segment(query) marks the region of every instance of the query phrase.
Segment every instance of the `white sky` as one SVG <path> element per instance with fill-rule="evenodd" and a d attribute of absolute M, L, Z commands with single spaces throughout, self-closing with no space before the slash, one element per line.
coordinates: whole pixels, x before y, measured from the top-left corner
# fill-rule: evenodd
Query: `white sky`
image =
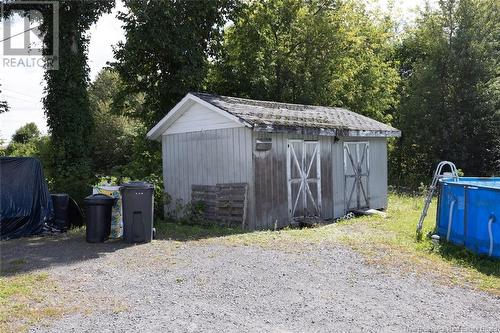
<path fill-rule="evenodd" d="M 2 58 L 4 54 L 2 44 L 0 56 L 0 81 L 2 93 L 0 99 L 7 100 L 11 110 L 6 113 L 0 114 L 0 138 L 9 141 L 13 133 L 20 127 L 29 122 L 35 122 L 43 133 L 47 133 L 47 127 L 41 101 L 43 94 L 43 69 L 39 67 L 6 67 Z M 112 46 L 124 38 L 124 33 L 120 22 L 116 17 L 117 12 L 123 9 L 123 4 L 119 0 L 116 7 L 111 14 L 103 15 L 95 25 L 90 29 L 89 64 L 91 71 L 90 76 L 93 81 L 98 72 L 105 66 L 107 61 L 113 61 Z M 400 22 L 411 22 L 416 12 L 415 8 L 424 4 L 426 0 L 400 0 L 395 2 L 393 12 Z M 368 0 L 376 6 L 386 9 L 391 0 Z M 21 20 L 17 20 L 12 29 L 12 34 L 23 31 L 23 25 Z M 12 38 L 13 47 L 22 44 L 22 36 Z M 3 26 L 0 25 L 0 39 L 3 39 Z"/>

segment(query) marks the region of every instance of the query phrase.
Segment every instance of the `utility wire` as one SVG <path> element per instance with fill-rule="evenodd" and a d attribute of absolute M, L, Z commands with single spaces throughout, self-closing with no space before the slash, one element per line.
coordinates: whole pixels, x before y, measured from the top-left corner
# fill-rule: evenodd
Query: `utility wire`
<path fill-rule="evenodd" d="M 30 99 L 18 97 L 19 96 L 14 96 L 7 94 L 1 94 L 5 97 L 3 98 L 11 99 L 15 99 L 21 101 L 32 103 L 38 103 L 33 99 L 35 98 Z"/>
<path fill-rule="evenodd" d="M 2 91 L 3 91 L 7 93 L 13 94 L 17 94 L 22 96 L 25 97 L 30 98 L 34 97 L 29 95 L 13 90 L 9 89 L 4 87 L 3 89 L 2 87 Z"/>
<path fill-rule="evenodd" d="M 25 33 L 32 30 L 40 27 L 40 25 L 38 26 L 36 26 L 28 29 L 21 32 L 8 37 L 4 39 L 0 40 L 0 42 L 4 42 L 4 41 L 8 40 Z"/>

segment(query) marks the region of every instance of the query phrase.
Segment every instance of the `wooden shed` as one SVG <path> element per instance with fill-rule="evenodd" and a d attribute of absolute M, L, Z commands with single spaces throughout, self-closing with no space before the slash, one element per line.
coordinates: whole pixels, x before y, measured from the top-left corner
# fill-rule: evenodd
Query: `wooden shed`
<path fill-rule="evenodd" d="M 163 174 L 165 191 L 176 201 L 187 203 L 193 200 L 205 200 L 209 218 L 226 224 L 239 225 L 249 230 L 284 227 L 302 219 L 311 218 L 327 220 L 343 216 L 349 211 L 368 209 L 385 209 L 387 205 L 387 138 L 400 136 L 400 131 L 387 125 L 342 108 L 289 104 L 214 95 L 202 93 L 188 93 L 165 117 L 148 132 L 148 139 L 162 140 Z M 168 211 L 174 207 L 164 207 Z"/>

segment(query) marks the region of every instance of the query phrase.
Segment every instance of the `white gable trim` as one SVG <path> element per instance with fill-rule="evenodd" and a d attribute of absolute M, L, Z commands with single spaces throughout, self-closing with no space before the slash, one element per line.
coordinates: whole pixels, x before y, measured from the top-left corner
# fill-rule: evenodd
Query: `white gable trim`
<path fill-rule="evenodd" d="M 176 120 L 180 118 L 195 102 L 229 119 L 235 123 L 235 125 L 241 126 L 252 127 L 250 124 L 235 116 L 203 100 L 192 94 L 188 93 L 175 107 L 171 109 L 169 113 L 156 124 L 147 134 L 147 138 L 153 140 L 158 140 Z"/>
<path fill-rule="evenodd" d="M 245 127 L 242 123 L 236 122 L 232 119 L 211 110 L 197 102 L 193 102 L 176 121 L 175 121 L 164 131 L 162 135 L 177 134 L 192 132 L 197 132 L 218 129 L 238 128 Z"/>

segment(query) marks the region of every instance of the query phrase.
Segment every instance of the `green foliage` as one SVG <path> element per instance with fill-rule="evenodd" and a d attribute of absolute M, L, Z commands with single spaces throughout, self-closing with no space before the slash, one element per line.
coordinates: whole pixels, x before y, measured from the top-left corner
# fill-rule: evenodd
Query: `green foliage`
<path fill-rule="evenodd" d="M 129 12 L 118 14 L 123 23 L 127 41 L 118 44 L 115 53 L 116 62 L 114 66 L 122 79 L 119 93 L 114 96 L 113 112 L 130 116 L 141 120 L 145 127 L 138 127 L 133 144 L 129 145 L 130 162 L 122 169 L 122 174 L 134 180 L 147 180 L 155 185 L 156 215 L 162 215 L 165 198 L 163 191 L 161 154 L 160 144 L 146 139 L 147 130 L 151 127 L 190 90 L 199 90 L 206 76 L 208 64 L 208 57 L 215 55 L 222 27 L 233 6 L 233 0 L 192 1 L 188 0 L 174 1 L 165 0 L 145 2 L 138 0 L 123 1 Z"/>
<path fill-rule="evenodd" d="M 5 143 L 5 139 L 4 141 L 1 137 L 0 139 L 0 157 L 6 156 L 5 155 L 5 148 L 6 150 Z"/>
<path fill-rule="evenodd" d="M 391 157 L 392 182 L 399 184 L 414 186 L 430 177 L 434 167 L 441 160 L 451 160 L 468 175 L 481 176 L 490 176 L 500 171 L 500 138 L 499 127 L 500 91 L 498 81 L 500 72 L 499 57 L 500 42 L 498 38 L 500 31 L 499 2 L 467 0 L 455 1 L 442 1 L 440 7 L 436 12 L 429 9 L 422 13 L 415 28 L 407 31 L 397 52 L 401 65 L 401 103 L 395 114 L 396 120 L 395 125 L 403 131 L 403 137 L 396 145 Z"/>
<path fill-rule="evenodd" d="M 122 114 L 114 114 L 113 103 L 120 92 L 122 82 L 117 72 L 110 69 L 104 69 L 99 74 L 96 79 L 89 88 L 90 109 L 94 122 L 94 126 L 91 138 L 93 150 L 91 156 L 94 168 L 94 172 L 98 175 L 116 176 L 120 176 L 125 166 L 132 162 L 132 158 L 133 152 L 130 148 L 134 146 L 134 142 L 138 139 L 137 134 L 142 125 L 139 121 Z"/>
<path fill-rule="evenodd" d="M 46 70 L 44 77 L 47 84 L 43 101 L 46 116 L 52 139 L 52 159 L 54 182 L 53 186 L 55 191 L 67 193 L 80 202 L 90 191 L 90 186 L 93 182 L 92 164 L 89 157 L 92 143 L 90 138 L 93 128 L 93 124 L 87 91 L 89 69 L 87 63 L 87 50 L 89 38 L 86 32 L 102 13 L 109 12 L 114 5 L 114 1 L 60 1 L 59 20 L 59 70 Z M 44 20 L 41 29 L 45 34 L 44 44 L 48 50 L 52 49 L 52 37 L 51 20 Z M 50 17 L 51 13 L 45 10 L 44 17 Z"/>
<path fill-rule="evenodd" d="M 24 140 L 27 136 L 21 135 L 21 142 L 13 139 L 4 149 L 0 149 L 0 156 L 21 157 L 33 157 L 39 159 L 42 164 L 45 177 L 48 183 L 50 190 L 53 190 L 54 168 L 52 162 L 51 152 L 52 152 L 50 136 L 40 136 L 38 129 L 36 126 L 28 126 L 32 129 L 27 133 L 38 133 L 38 135 L 28 135 L 29 140 Z M 15 132 L 25 133 L 20 130 L 27 127 L 23 126 Z"/>
<path fill-rule="evenodd" d="M 53 179 L 54 175 L 51 154 L 52 149 L 50 136 L 42 136 L 40 137 L 34 138 L 24 143 L 22 143 L 11 141 L 7 147 L 0 152 L 0 156 L 21 157 L 33 157 L 38 159 L 42 162 L 45 177 L 48 182 L 50 190 L 52 190 Z"/>
<path fill-rule="evenodd" d="M 164 213 L 164 205 L 168 203 L 169 197 L 164 191 L 163 180 L 161 170 L 160 173 L 151 171 L 149 174 L 143 170 L 139 172 L 133 169 L 124 168 L 123 172 L 119 173 L 115 176 L 113 175 L 101 176 L 96 180 L 95 185 L 113 185 L 118 186 L 124 183 L 132 181 L 144 181 L 154 185 L 154 214 L 156 218 L 162 218 Z"/>
<path fill-rule="evenodd" d="M 9 111 L 9 107 L 7 102 L 2 100 L 0 100 L 0 114 L 5 112 Z M 2 91 L 0 89 L 0 95 Z"/>
<path fill-rule="evenodd" d="M 55 191 L 66 192 L 79 201 L 89 192 L 89 186 L 92 182 L 92 170 L 89 155 L 91 149 L 90 134 L 92 130 L 92 120 L 89 109 L 89 102 L 87 94 L 88 77 L 87 48 L 89 37 L 86 32 L 103 12 L 109 12 L 114 5 L 114 1 L 107 0 L 101 1 L 59 1 L 58 23 L 59 37 L 58 41 L 59 53 L 59 70 L 46 69 L 44 77 L 46 82 L 45 96 L 43 102 L 48 125 L 50 129 L 52 142 L 50 155 L 54 179 L 53 187 Z M 44 34 L 44 54 L 53 49 L 53 7 L 44 2 L 30 1 L 7 2 L 3 8 L 2 15 L 11 16 L 12 10 L 20 7 L 26 10 L 39 10 L 42 14 L 44 19 L 39 24 L 39 28 Z"/>
<path fill-rule="evenodd" d="M 11 139 L 11 141 L 3 151 L 3 155 L 7 156 L 20 157 L 39 157 L 39 152 L 42 147 L 46 143 L 46 139 L 41 137 L 41 133 L 35 123 L 28 123 L 16 130 Z"/>
<path fill-rule="evenodd" d="M 387 111 L 397 103 L 396 89 L 400 80 L 395 65 L 392 61 L 392 22 L 366 10 L 362 3 L 353 1 L 336 2 L 338 1 L 269 0 L 248 2 L 240 7 L 233 24 L 226 28 L 221 56 L 215 60 L 207 80 L 207 89 L 222 94 L 276 101 L 346 107 L 358 112 L 382 121 L 391 121 Z"/>
<path fill-rule="evenodd" d="M 147 181 L 155 186 L 155 216 L 163 216 L 163 204 L 164 200 L 160 144 L 146 139 L 146 129 L 138 115 L 142 109 L 143 98 L 140 93 L 133 96 L 123 94 L 123 82 L 115 69 L 103 69 L 89 88 L 90 107 L 94 121 L 94 126 L 92 134 L 93 152 L 91 156 L 98 178 L 96 184 L 107 184 L 118 185 L 131 181 Z M 121 101 L 130 101 L 124 105 Z"/>
<path fill-rule="evenodd" d="M 35 123 L 29 123 L 16 130 L 10 142 L 5 149 L 5 156 L 22 157 L 38 157 L 39 147 L 45 143 L 44 139 L 40 137 L 40 132 L 38 128 Z"/>
<path fill-rule="evenodd" d="M 134 180 L 146 181 L 154 185 L 155 189 L 154 193 L 155 197 L 155 216 L 163 216 L 163 207 L 166 199 L 163 185 L 161 148 L 161 144 L 158 142 L 146 139 L 146 130 L 144 127 L 139 129 L 136 136 L 133 144 L 130 148 L 131 154 L 131 161 L 123 169 L 122 175 Z"/>
<path fill-rule="evenodd" d="M 146 139 L 146 129 L 137 115 L 142 109 L 140 93 L 133 96 L 123 94 L 123 83 L 118 73 L 113 69 L 103 69 L 89 88 L 90 109 L 94 120 L 94 126 L 92 134 L 92 141 L 93 151 L 91 156 L 98 179 L 95 184 L 104 183 L 116 185 L 131 181 L 147 181 L 155 186 L 155 215 L 160 217 L 163 213 L 163 204 L 164 200 L 161 164 L 161 153 L 160 144 Z M 121 103 L 124 100 L 132 102 L 126 105 Z M 120 103 L 115 103 L 118 99 Z"/>
<path fill-rule="evenodd" d="M 155 227 L 157 231 L 157 238 L 162 239 L 171 239 L 179 241 L 200 240 L 198 239 L 214 238 L 240 234 L 244 233 L 243 229 L 218 226 L 193 224 L 179 223 L 170 222 L 163 220 L 157 220 L 155 223 Z"/>
<path fill-rule="evenodd" d="M 170 205 L 173 209 L 169 211 L 165 217 L 165 221 L 178 224 L 183 224 L 196 225 L 207 224 L 204 219 L 203 215 L 205 210 L 205 205 L 202 201 L 196 202 L 186 202 L 178 198 L 175 202 L 171 202 L 171 198 L 169 196 L 165 203 L 166 204 Z"/>
<path fill-rule="evenodd" d="M 212 0 L 200 1 L 182 0 L 178 1 L 162 0 L 145 2 L 140 0 L 125 0 L 128 13 L 120 13 L 118 17 L 122 21 L 126 36 L 126 41 L 119 43 L 115 51 L 115 57 L 117 61 L 114 65 L 124 80 L 124 94 L 129 96 L 139 93 L 145 94 L 145 102 L 144 107 L 137 116 L 141 118 L 147 127 L 151 127 L 156 122 L 190 90 L 199 90 L 207 72 L 208 57 L 214 54 L 219 36 L 226 17 L 232 7 L 232 0 Z"/>
<path fill-rule="evenodd" d="M 5 154 L 6 156 L 15 157 L 34 157 L 36 156 L 38 151 L 37 148 L 37 144 L 34 140 L 25 143 L 11 142 L 7 147 L 5 150 Z"/>
<path fill-rule="evenodd" d="M 26 143 L 29 141 L 39 138 L 41 134 L 38 128 L 34 122 L 31 122 L 21 127 L 17 130 L 16 131 L 12 137 L 12 142 L 17 143 Z"/>

